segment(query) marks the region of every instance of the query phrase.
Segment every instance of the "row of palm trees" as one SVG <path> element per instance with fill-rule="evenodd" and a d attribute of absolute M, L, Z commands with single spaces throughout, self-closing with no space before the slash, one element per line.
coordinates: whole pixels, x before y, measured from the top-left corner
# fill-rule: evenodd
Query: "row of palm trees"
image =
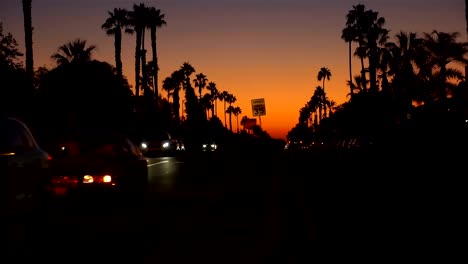
<path fill-rule="evenodd" d="M 161 10 L 154 7 L 149 7 L 142 3 L 138 4 L 134 4 L 132 10 L 128 10 L 121 8 L 116 8 L 112 11 L 108 11 L 109 16 L 102 25 L 101 27 L 109 35 L 114 36 L 115 56 L 115 65 L 117 70 L 117 74 L 122 77 L 123 75 L 121 55 L 121 46 L 123 33 L 135 34 L 136 38 L 135 53 L 135 95 L 140 96 L 140 85 L 142 85 L 142 89 L 146 91 L 149 77 L 150 75 L 152 78 L 154 98 L 158 98 L 158 74 L 157 37 L 157 30 L 166 24 L 165 15 L 161 13 Z M 34 78 L 33 43 L 32 38 L 33 34 L 32 17 L 32 0 L 22 0 L 24 24 L 26 55 L 26 71 L 31 80 L 31 86 Z M 146 63 L 145 35 L 147 28 L 150 32 L 152 57 L 151 63 Z M 62 52 L 72 47 L 71 46 L 61 48 Z M 89 47 L 88 53 L 96 47 Z M 53 58 L 57 60 L 61 60 L 58 56 Z M 150 67 L 151 71 L 145 69 Z M 67 57 L 71 54 L 65 54 Z M 79 39 L 78 42 L 83 42 Z"/>
<path fill-rule="evenodd" d="M 329 99 L 326 95 L 325 88 L 325 81 L 330 79 L 332 75 L 330 69 L 326 67 L 321 67 L 317 75 L 317 80 L 322 82 L 322 86 L 317 86 L 315 89 L 313 94 L 308 102 L 300 109 L 299 114 L 299 123 L 304 124 L 308 126 L 317 126 L 323 118 L 332 115 L 332 111 L 336 104 L 334 101 Z"/>
<path fill-rule="evenodd" d="M 140 94 L 140 88 L 145 92 L 147 92 L 150 76 L 152 80 L 153 93 L 156 100 L 159 96 L 158 79 L 158 74 L 159 68 L 157 52 L 157 30 L 168 23 L 165 20 L 165 15 L 161 13 L 161 10 L 154 7 L 148 7 L 143 3 L 138 4 L 134 4 L 132 10 L 128 10 L 121 8 L 116 8 L 112 11 L 108 11 L 108 17 L 101 27 L 109 36 L 114 36 L 115 58 L 116 69 L 119 76 L 123 76 L 122 71 L 121 51 L 122 33 L 135 34 L 135 94 L 138 98 Z M 151 42 L 152 61 L 148 63 L 146 61 L 145 34 L 149 29 Z"/>
<path fill-rule="evenodd" d="M 121 52 L 123 33 L 135 35 L 135 96 L 139 98 L 141 94 L 154 99 L 155 109 L 158 109 L 159 93 L 158 80 L 157 29 L 167 24 L 161 10 L 154 7 L 148 7 L 142 3 L 134 4 L 132 10 L 116 8 L 108 12 L 108 17 L 101 26 L 108 36 L 114 36 L 115 61 L 116 75 L 124 79 Z M 226 91 L 218 91 L 215 82 L 208 82 L 207 76 L 199 72 L 195 77 L 194 84 L 198 91 L 198 102 L 205 113 L 205 119 L 216 116 L 217 110 L 217 100 L 224 102 L 224 125 L 227 129 L 227 113 L 229 117 L 229 127 L 232 132 L 232 115 L 238 116 L 242 112 L 239 107 L 233 105 L 237 99 L 234 95 Z M 176 124 L 182 121 L 180 115 L 179 89 L 185 90 L 187 94 L 192 88 L 190 78 L 195 69 L 188 63 L 184 63 L 179 70 L 175 71 L 163 81 L 163 89 L 168 92 L 168 97 L 172 97 L 172 108 Z M 87 45 L 87 41 L 78 38 L 59 47 L 57 52 L 51 56 L 59 66 L 65 64 L 75 62 L 85 62 L 90 61 L 95 50 L 96 45 Z M 23 9 L 25 16 L 25 27 L 26 39 L 32 38 L 31 1 L 23 1 Z M 152 61 L 146 62 L 145 34 L 148 29 L 150 33 L 151 41 Z M 25 49 L 31 56 L 27 56 L 27 68 L 34 64 L 28 58 L 32 58 L 32 42 L 29 49 Z M 188 116 L 193 113 L 189 105 L 185 110 Z M 210 92 L 203 94 L 205 88 Z M 190 99 L 186 98 L 185 102 L 189 103 Z M 40 69 L 37 71 L 46 71 L 46 69 Z"/>
<path fill-rule="evenodd" d="M 195 98 L 198 102 L 204 113 L 204 118 L 207 119 L 215 117 L 217 118 L 217 100 L 224 102 L 224 124 L 227 129 L 227 113 L 229 116 L 229 128 L 232 132 L 232 115 L 237 116 L 242 113 L 241 108 L 233 105 L 237 100 L 235 95 L 225 90 L 222 91 L 218 90 L 216 83 L 208 80 L 207 76 L 201 72 L 196 74 L 193 80 L 194 85 L 198 90 L 198 98 Z M 186 103 L 185 112 L 190 116 L 190 111 L 191 99 L 190 94 L 194 88 L 191 86 L 190 77 L 195 71 L 194 67 L 186 61 L 180 68 L 164 79 L 162 87 L 168 94 L 168 101 L 172 101 L 173 111 L 175 122 L 179 123 L 185 119 L 180 114 L 180 97 L 179 93 L 181 90 L 185 91 L 185 98 L 184 102 Z M 205 88 L 209 91 L 203 94 Z"/>
<path fill-rule="evenodd" d="M 468 63 L 465 57 L 468 51 L 468 43 L 456 41 L 460 34 L 456 32 L 440 32 L 435 30 L 430 33 L 423 33 L 422 38 L 413 32 L 405 32 L 401 31 L 395 35 L 396 42 L 391 42 L 388 29 L 384 28 L 385 18 L 379 16 L 378 12 L 366 8 L 364 4 L 354 5 L 346 17 L 346 26 L 342 32 L 342 37 L 349 45 L 349 59 L 353 55 L 359 58 L 361 65 L 361 76 L 353 78 L 360 83 L 353 83 L 351 64 L 350 65 L 350 77 L 349 82 L 351 99 L 357 92 L 375 92 L 380 91 L 399 94 L 406 97 L 409 105 L 415 100 L 420 103 L 426 103 L 451 96 L 454 90 L 454 83 L 449 80 L 460 81 L 464 79 L 463 73 L 456 68 L 451 67 L 453 62 L 463 65 Z M 424 86 L 424 89 L 408 91 L 414 86 L 415 82 Z M 356 43 L 357 47 L 352 54 L 351 43 Z M 430 86 L 429 81 L 433 81 L 438 84 Z"/>
<path fill-rule="evenodd" d="M 395 41 L 390 41 L 389 30 L 385 28 L 385 18 L 381 17 L 379 13 L 367 8 L 362 3 L 354 6 L 346 16 L 346 25 L 342 32 L 341 38 L 348 43 L 349 57 L 349 78 L 348 82 L 350 100 L 336 107 L 327 99 L 325 91 L 325 79 L 329 80 L 331 76 L 329 69 L 322 67 L 319 72 L 318 79 L 323 81 L 322 86 L 317 86 L 311 98 L 299 112 L 299 125 L 309 127 L 316 127 L 334 112 L 352 112 L 362 115 L 376 110 L 362 108 L 379 106 L 385 114 L 392 113 L 389 122 L 402 123 L 418 105 L 444 105 L 457 103 L 458 111 L 468 114 L 468 110 L 462 106 L 467 104 L 466 77 L 460 69 L 468 65 L 468 42 L 458 40 L 459 32 L 440 32 L 436 30 L 429 33 L 425 32 L 421 34 L 401 31 L 394 35 Z M 352 57 L 358 57 L 361 67 L 359 75 L 352 75 Z M 450 105 L 447 109 L 455 109 L 455 105 Z M 368 120 L 363 123 L 371 123 L 374 121 Z M 466 17 L 468 26 L 468 11 Z M 385 106 L 378 105 L 385 102 Z M 368 116 L 375 116 L 374 112 Z M 353 117 L 347 114 L 342 116 Z M 353 52 L 354 43 L 356 47 Z"/>

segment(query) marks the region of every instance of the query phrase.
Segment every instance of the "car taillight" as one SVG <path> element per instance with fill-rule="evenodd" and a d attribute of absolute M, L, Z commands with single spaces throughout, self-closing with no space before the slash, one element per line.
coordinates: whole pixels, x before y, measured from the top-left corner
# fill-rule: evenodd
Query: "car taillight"
<path fill-rule="evenodd" d="M 89 175 L 85 175 L 83 178 L 83 183 L 112 183 L 112 176 L 110 175 L 99 175 L 95 176 Z"/>

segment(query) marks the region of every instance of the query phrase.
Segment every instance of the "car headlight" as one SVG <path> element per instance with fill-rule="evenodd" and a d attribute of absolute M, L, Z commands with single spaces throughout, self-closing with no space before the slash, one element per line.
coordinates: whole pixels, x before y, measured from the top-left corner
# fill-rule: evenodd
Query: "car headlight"
<path fill-rule="evenodd" d="M 170 147 L 170 143 L 166 141 L 164 142 L 163 142 L 162 146 L 165 150 L 166 149 Z"/>
<path fill-rule="evenodd" d="M 141 143 L 141 148 L 143 149 L 147 149 L 147 147 L 148 147 L 146 143 L 142 142 L 144 143 Z"/>

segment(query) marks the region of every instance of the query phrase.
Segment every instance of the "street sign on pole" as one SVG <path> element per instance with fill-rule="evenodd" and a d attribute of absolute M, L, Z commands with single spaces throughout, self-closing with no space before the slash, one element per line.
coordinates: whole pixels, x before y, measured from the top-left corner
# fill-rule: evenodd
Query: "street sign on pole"
<path fill-rule="evenodd" d="M 266 115 L 265 101 L 264 98 L 260 98 L 256 99 L 252 99 L 251 101 L 252 107 L 252 112 L 253 116 L 262 116 Z"/>

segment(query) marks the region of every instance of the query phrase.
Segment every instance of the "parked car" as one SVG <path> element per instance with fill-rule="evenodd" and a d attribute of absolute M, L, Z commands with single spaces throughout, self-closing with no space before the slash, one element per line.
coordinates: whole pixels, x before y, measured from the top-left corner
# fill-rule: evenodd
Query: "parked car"
<path fill-rule="evenodd" d="M 148 178 L 148 172 L 147 161 L 139 150 L 127 136 L 111 130 L 103 129 L 85 129 L 62 137 L 55 145 L 54 158 L 52 164 L 53 173 L 52 180 L 53 192 L 54 196 L 63 196 L 68 197 L 77 195 L 100 194 L 123 194 L 130 197 L 138 197 L 146 193 Z"/>
<path fill-rule="evenodd" d="M 0 176 L 2 183 L 0 184 L 1 206 L 2 216 L 14 217 L 32 213 L 41 208 L 46 197 L 49 183 L 51 155 L 40 147 L 28 126 L 22 121 L 16 118 L 10 117 L 0 117 Z"/>

